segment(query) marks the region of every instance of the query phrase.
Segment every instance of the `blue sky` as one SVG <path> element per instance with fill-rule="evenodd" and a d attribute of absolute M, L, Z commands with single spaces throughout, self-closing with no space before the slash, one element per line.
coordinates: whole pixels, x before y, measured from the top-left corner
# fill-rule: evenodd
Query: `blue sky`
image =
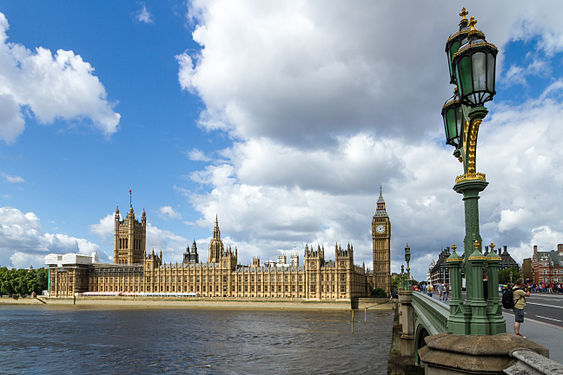
<path fill-rule="evenodd" d="M 264 261 L 282 252 L 302 254 L 305 243 L 320 243 L 332 249 L 335 242 L 355 244 L 357 263 L 371 263 L 370 224 L 381 183 L 393 226 L 392 268 L 399 271 L 404 244 L 408 241 L 419 268 L 414 274 L 421 279 L 429 262 L 445 246 L 463 242 L 463 208 L 461 198 L 450 189 L 461 168 L 444 144 L 440 108 L 451 94 L 444 51 L 445 39 L 456 30 L 461 3 L 447 1 L 405 8 L 383 2 L 239 2 L 217 1 L 77 2 L 0 2 L 3 34 L 0 63 L 0 266 L 39 266 L 47 252 L 97 251 L 103 260 L 111 261 L 112 213 L 118 203 L 123 214 L 127 209 L 131 186 L 136 214 L 146 208 L 149 223 L 148 246 L 163 250 L 167 261 L 179 261 L 186 245 L 197 239 L 202 259 L 207 257 L 207 243 L 217 213 L 225 242 L 238 247 L 243 263 L 259 254 Z M 499 46 L 497 92 L 479 137 L 478 167 L 491 183 L 480 199 L 483 239 L 507 246 L 518 260 L 530 256 L 533 243 L 550 250 L 563 240 L 560 215 L 563 180 L 557 171 L 563 161 L 562 86 L 563 31 L 552 3 L 502 2 L 492 5 L 477 0 L 468 8 L 489 40 Z"/>

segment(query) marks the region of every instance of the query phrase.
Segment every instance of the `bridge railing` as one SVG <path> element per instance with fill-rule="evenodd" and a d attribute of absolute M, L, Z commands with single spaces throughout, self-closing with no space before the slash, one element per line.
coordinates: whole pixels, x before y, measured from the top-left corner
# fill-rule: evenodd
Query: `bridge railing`
<path fill-rule="evenodd" d="M 438 300 L 420 292 L 412 292 L 412 304 L 416 317 L 421 320 L 424 325 L 427 329 L 430 335 L 446 332 L 447 330 L 447 324 L 450 313 L 450 306 Z"/>

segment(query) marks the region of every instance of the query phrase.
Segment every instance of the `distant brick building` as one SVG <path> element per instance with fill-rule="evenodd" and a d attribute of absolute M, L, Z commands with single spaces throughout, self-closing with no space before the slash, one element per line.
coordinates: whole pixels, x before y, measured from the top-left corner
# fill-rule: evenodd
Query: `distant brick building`
<path fill-rule="evenodd" d="M 534 245 L 533 249 L 532 266 L 532 279 L 535 284 L 544 283 L 559 283 L 563 282 L 563 244 L 557 244 L 557 250 L 545 251 L 538 251 L 537 245 Z"/>

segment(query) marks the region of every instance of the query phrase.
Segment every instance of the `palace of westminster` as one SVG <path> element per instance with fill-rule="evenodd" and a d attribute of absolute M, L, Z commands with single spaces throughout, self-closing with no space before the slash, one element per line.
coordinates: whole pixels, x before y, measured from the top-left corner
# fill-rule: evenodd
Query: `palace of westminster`
<path fill-rule="evenodd" d="M 251 265 L 238 265 L 238 250 L 223 246 L 217 218 L 209 246 L 207 263 L 200 263 L 195 240 L 191 248 L 187 247 L 182 264 L 164 264 L 162 254 L 146 253 L 146 215 L 143 209 L 141 221 L 137 221 L 131 204 L 125 220 L 121 220 L 119 209 L 114 212 L 114 264 L 97 263 L 96 257 L 78 254 L 49 254 L 44 259 L 49 268 L 49 295 L 53 297 L 68 297 L 80 292 L 84 295 L 130 295 L 151 296 L 185 295 L 207 297 L 299 299 L 322 300 L 340 300 L 368 296 L 373 288 L 382 288 L 389 296 L 390 290 L 390 236 L 391 228 L 381 190 L 372 222 L 373 257 L 373 272 L 354 264 L 354 248 L 350 245 L 343 248 L 339 245 L 335 246 L 334 260 L 325 259 L 325 247 L 305 245 L 302 267 L 298 255 L 292 255 L 288 265 L 284 256 L 278 256 L 278 263 L 270 262 L 261 265 L 259 258 L 253 258 Z"/>

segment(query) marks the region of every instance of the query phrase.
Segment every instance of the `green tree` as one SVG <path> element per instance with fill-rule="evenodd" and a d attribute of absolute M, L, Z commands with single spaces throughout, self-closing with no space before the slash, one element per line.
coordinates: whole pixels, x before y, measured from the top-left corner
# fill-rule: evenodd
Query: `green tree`
<path fill-rule="evenodd" d="M 37 270 L 36 269 L 37 289 L 34 291 L 38 294 L 40 294 L 43 290 L 47 290 L 48 288 L 48 270 L 45 268 L 41 268 Z"/>
<path fill-rule="evenodd" d="M 12 294 L 13 292 L 11 289 L 11 285 L 9 282 L 10 277 L 8 268 L 4 267 L 0 267 L 0 294 Z"/>
<path fill-rule="evenodd" d="M 514 283 L 517 279 L 521 277 L 521 274 L 513 267 L 509 267 L 511 268 L 501 270 L 500 269 L 498 274 L 499 278 L 499 283 L 503 284 Z M 512 276 L 512 281 L 511 278 L 511 274 Z"/>
<path fill-rule="evenodd" d="M 43 290 L 47 289 L 48 270 L 44 268 L 27 270 L 28 269 L 8 269 L 5 267 L 0 267 L 0 294 L 7 294 L 9 295 L 14 294 L 29 295 L 34 292 L 40 294 Z"/>

